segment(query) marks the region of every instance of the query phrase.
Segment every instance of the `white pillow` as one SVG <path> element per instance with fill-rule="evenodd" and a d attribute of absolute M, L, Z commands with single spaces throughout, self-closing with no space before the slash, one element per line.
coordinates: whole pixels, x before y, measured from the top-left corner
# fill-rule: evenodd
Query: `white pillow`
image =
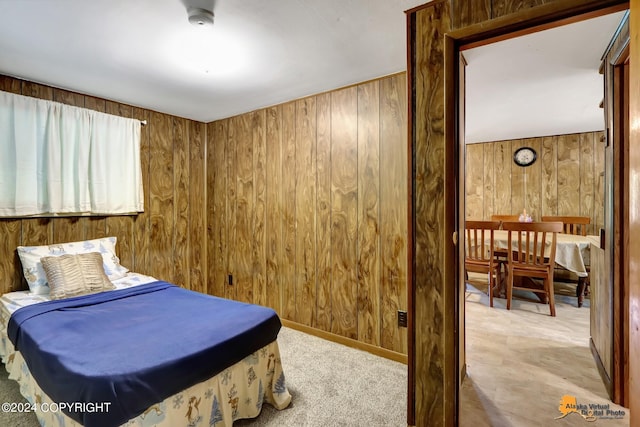
<path fill-rule="evenodd" d="M 49 289 L 46 275 L 41 262 L 39 258 L 50 256 L 59 256 L 67 254 L 79 254 L 93 252 L 99 252 L 102 256 L 104 269 L 107 276 L 111 281 L 124 277 L 129 270 L 121 265 L 119 259 L 116 255 L 115 247 L 117 240 L 116 236 L 97 239 L 40 246 L 19 246 L 17 249 L 22 265 L 24 276 L 32 293 L 41 295 L 49 293 Z"/>

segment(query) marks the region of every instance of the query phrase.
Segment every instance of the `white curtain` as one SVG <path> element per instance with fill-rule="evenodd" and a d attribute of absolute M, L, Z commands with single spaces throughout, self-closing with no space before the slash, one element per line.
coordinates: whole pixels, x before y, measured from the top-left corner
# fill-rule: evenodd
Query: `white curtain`
<path fill-rule="evenodd" d="M 129 214 L 143 211 L 143 192 L 140 159 L 140 121 L 101 113 L 95 111 L 0 91 L 0 216 L 7 217 L 54 214 Z"/>

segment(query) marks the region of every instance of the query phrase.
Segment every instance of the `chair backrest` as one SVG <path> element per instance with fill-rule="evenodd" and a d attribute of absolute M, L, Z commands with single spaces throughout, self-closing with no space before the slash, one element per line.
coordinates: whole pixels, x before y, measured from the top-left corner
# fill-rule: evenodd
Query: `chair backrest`
<path fill-rule="evenodd" d="M 493 262 L 494 254 L 494 230 L 499 230 L 501 225 L 500 221 L 479 221 L 467 220 L 465 223 L 465 261 Z"/>
<path fill-rule="evenodd" d="M 590 218 L 581 216 L 544 216 L 541 218 L 543 222 L 563 222 L 563 233 L 568 234 L 587 236 L 587 227 L 590 223 Z"/>
<path fill-rule="evenodd" d="M 510 215 L 494 214 L 496 215 L 491 215 L 491 220 L 494 221 L 513 222 L 517 222 L 519 219 L 519 215 Z"/>
<path fill-rule="evenodd" d="M 503 229 L 508 231 L 508 251 L 509 263 L 524 268 L 540 268 L 554 265 L 556 248 L 557 233 L 563 231 L 563 222 L 535 222 L 529 223 L 507 222 L 503 224 Z M 550 242 L 546 241 L 550 235 Z"/>

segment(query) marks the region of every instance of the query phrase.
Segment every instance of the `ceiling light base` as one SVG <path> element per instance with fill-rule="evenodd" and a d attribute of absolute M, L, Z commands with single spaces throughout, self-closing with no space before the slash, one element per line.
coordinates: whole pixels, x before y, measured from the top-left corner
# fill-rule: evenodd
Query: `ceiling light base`
<path fill-rule="evenodd" d="M 190 8 L 187 10 L 188 14 L 188 19 L 191 24 L 197 26 L 208 26 L 213 25 L 214 19 L 214 15 L 212 11 L 207 10 L 200 8 Z"/>

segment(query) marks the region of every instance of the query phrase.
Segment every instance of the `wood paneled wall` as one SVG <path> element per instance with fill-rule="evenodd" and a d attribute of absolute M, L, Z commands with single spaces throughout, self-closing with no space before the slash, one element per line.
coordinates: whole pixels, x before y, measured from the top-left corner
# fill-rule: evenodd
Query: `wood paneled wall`
<path fill-rule="evenodd" d="M 28 288 L 22 278 L 16 247 L 20 245 L 41 245 L 111 236 L 118 237 L 117 249 L 122 265 L 134 271 L 151 275 L 197 291 L 207 292 L 206 270 L 207 256 L 205 249 L 205 171 L 205 124 L 47 86 L 0 75 L 0 90 L 45 99 L 125 117 L 147 120 L 148 125 L 141 128 L 141 152 L 145 205 L 145 212 L 136 216 L 82 217 L 21 219 L 0 219 L 0 292 Z"/>
<path fill-rule="evenodd" d="M 3 76 L 0 80 L 0 90 L 46 99 L 147 121 L 148 125 L 142 128 L 142 161 L 145 196 L 145 212 L 135 216 L 11 219 L 0 220 L 0 283 L 2 292 L 25 288 L 15 248 L 20 245 L 41 245 L 113 235 L 118 237 L 117 251 L 123 265 L 137 272 L 149 274 L 194 290 L 273 307 L 285 319 L 406 355 L 406 330 L 397 327 L 397 310 L 407 310 L 407 228 L 406 77 L 404 73 L 206 124 Z"/>
<path fill-rule="evenodd" d="M 407 228 L 406 75 L 402 73 L 377 80 L 259 110 L 208 124 L 208 210 L 209 289 L 213 294 L 274 307 L 284 319 L 397 352 L 406 353 L 406 330 L 397 327 L 397 310 L 406 310 Z"/>
<path fill-rule="evenodd" d="M 471 144 L 466 146 L 466 210 L 465 215 L 467 219 L 490 219 L 492 214 L 519 214 L 525 208 L 535 221 L 546 215 L 588 216 L 591 220 L 587 234 L 597 234 L 604 225 L 604 132 L 585 133 Z M 525 168 L 514 165 L 513 154 L 516 149 L 523 146 L 533 147 L 538 154 L 538 159 L 533 165 Z"/>

